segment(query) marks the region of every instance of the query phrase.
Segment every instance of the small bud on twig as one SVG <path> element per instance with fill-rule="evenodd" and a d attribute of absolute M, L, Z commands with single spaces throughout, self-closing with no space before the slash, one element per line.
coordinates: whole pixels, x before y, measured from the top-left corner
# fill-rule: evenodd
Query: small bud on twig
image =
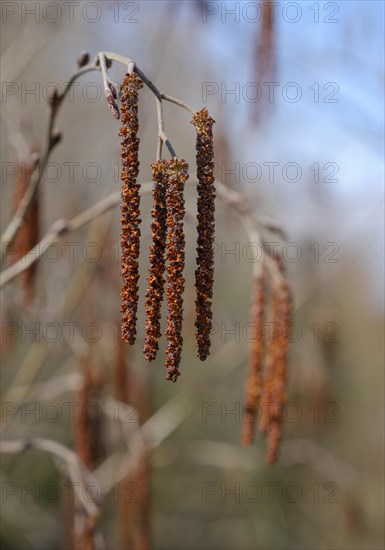
<path fill-rule="evenodd" d="M 109 81 L 108 84 L 109 88 L 111 91 L 113 97 L 116 101 L 118 99 L 118 95 L 116 87 L 116 84 L 112 83 L 114 82 Z"/>
<path fill-rule="evenodd" d="M 47 92 L 47 102 L 52 106 L 56 104 L 59 98 L 60 97 L 59 92 L 56 86 L 53 86 L 49 88 Z"/>
<path fill-rule="evenodd" d="M 108 105 L 115 119 L 119 119 L 120 118 L 120 114 L 118 106 L 115 101 L 116 97 L 116 89 L 115 92 L 115 98 L 111 89 L 106 89 L 105 92 L 106 97 Z"/>
<path fill-rule="evenodd" d="M 57 145 L 61 140 L 62 138 L 62 134 L 60 130 L 56 129 L 54 129 L 51 136 L 51 147 L 53 147 Z"/>
<path fill-rule="evenodd" d="M 55 221 L 51 227 L 51 231 L 55 232 L 57 235 L 61 235 L 68 231 L 69 227 L 69 223 L 67 219 L 63 218 Z"/>
<path fill-rule="evenodd" d="M 106 67 L 107 69 L 111 68 L 112 64 L 112 60 L 106 58 Z M 100 60 L 98 55 L 95 61 L 95 64 L 97 67 L 100 66 Z"/>
<path fill-rule="evenodd" d="M 82 52 L 78 58 L 77 61 L 77 67 L 80 68 L 88 64 L 90 59 L 90 56 L 88 52 Z"/>

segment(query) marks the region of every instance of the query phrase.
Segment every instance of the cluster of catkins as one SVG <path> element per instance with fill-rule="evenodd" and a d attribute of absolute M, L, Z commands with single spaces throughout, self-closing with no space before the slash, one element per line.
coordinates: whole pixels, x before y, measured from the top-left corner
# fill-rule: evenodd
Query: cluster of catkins
<path fill-rule="evenodd" d="M 281 270 L 281 276 L 278 282 L 273 282 L 271 290 L 271 331 L 264 330 L 266 288 L 264 274 L 254 280 L 253 299 L 251 311 L 251 319 L 254 332 L 251 347 L 249 361 L 249 371 L 246 389 L 246 412 L 243 425 L 242 441 L 244 445 L 250 445 L 253 441 L 255 425 L 259 417 L 259 429 L 267 440 L 267 461 L 271 464 L 276 462 L 282 435 L 283 416 L 286 399 L 286 390 L 289 344 L 289 330 L 292 304 L 289 286 Z"/>
<path fill-rule="evenodd" d="M 146 318 L 144 354 L 149 362 L 156 358 L 161 330 L 161 307 L 165 291 L 167 300 L 167 322 L 166 333 L 167 343 L 165 365 L 167 372 L 166 378 L 175 382 L 179 375 L 182 347 L 183 297 L 185 281 L 183 274 L 185 258 L 185 240 L 183 224 L 185 212 L 184 197 L 184 188 L 188 178 L 188 165 L 184 159 L 173 158 L 169 161 L 161 159 L 152 164 L 153 198 L 148 284 L 145 298 Z M 138 92 L 143 83 L 136 73 L 127 73 L 121 87 L 121 127 L 120 131 L 122 167 L 121 246 L 122 275 L 121 330 L 122 339 L 130 344 L 135 343 L 138 301 L 140 234 L 140 187 L 137 181 L 139 171 L 138 104 Z M 196 336 L 198 355 L 201 360 L 206 359 L 210 351 L 210 335 L 212 324 L 212 297 L 214 254 L 214 220 L 215 200 L 212 120 L 206 109 L 201 109 L 191 120 L 197 131 L 196 152 L 198 187 L 198 227 L 196 283 Z"/>

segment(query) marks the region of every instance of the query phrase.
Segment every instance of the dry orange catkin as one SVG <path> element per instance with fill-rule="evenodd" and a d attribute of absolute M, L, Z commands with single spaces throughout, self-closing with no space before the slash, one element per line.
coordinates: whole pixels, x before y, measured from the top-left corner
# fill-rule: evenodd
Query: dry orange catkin
<path fill-rule="evenodd" d="M 93 371 L 91 363 L 91 356 L 88 354 L 82 359 L 81 366 L 82 383 L 78 393 L 78 399 L 75 420 L 75 447 L 77 455 L 88 469 L 93 468 L 103 452 L 101 421 L 101 416 L 93 417 L 91 411 L 99 398 L 103 383 L 97 371 Z M 97 518 L 84 513 L 76 513 L 75 517 L 73 537 L 74 541 L 74 548 L 77 550 L 96 550 L 95 541 Z"/>
<path fill-rule="evenodd" d="M 209 115 L 208 110 L 205 108 L 195 114 L 192 120 L 197 132 L 196 143 L 196 158 L 198 183 L 197 187 L 198 197 L 197 205 L 198 213 L 198 223 L 197 230 L 198 234 L 197 245 L 197 268 L 195 272 L 196 300 L 196 318 L 195 322 L 197 349 L 198 357 L 203 361 L 209 356 L 211 343 L 210 336 L 212 325 L 212 304 L 214 273 L 214 250 L 215 216 L 214 157 L 213 134 L 212 128 L 215 121 Z"/>
<path fill-rule="evenodd" d="M 120 537 L 119 548 L 124 549 L 132 547 L 132 535 L 134 527 L 134 504 L 130 498 L 130 493 L 132 485 L 131 479 L 131 475 L 127 474 L 119 483 L 117 489 L 119 497 L 118 500 L 118 509 L 119 535 Z M 120 338 L 116 344 L 113 377 L 115 398 L 122 403 L 130 403 L 130 398 L 132 394 L 132 370 L 131 365 L 126 359 L 126 354 L 127 348 Z"/>
<path fill-rule="evenodd" d="M 167 194 L 167 177 L 168 163 L 164 160 L 160 160 L 152 164 L 153 180 L 154 184 L 153 191 L 152 225 L 151 226 L 152 231 L 149 261 L 150 266 L 147 280 L 148 286 L 146 293 L 146 333 L 144 351 L 147 360 L 151 361 L 155 359 L 159 346 L 158 342 L 161 335 L 160 319 L 161 317 L 161 307 L 164 295 L 165 275 L 165 270 L 166 260 L 165 256 L 167 231 L 167 206 L 166 202 Z"/>
<path fill-rule="evenodd" d="M 273 334 L 269 338 L 264 379 L 261 400 L 261 416 L 259 424 L 260 431 L 267 436 L 267 463 L 273 464 L 277 459 L 282 433 L 283 411 L 286 400 L 287 371 L 289 346 L 289 327 L 292 306 L 290 290 L 285 279 L 273 285 L 272 292 L 272 320 Z"/>
<path fill-rule="evenodd" d="M 10 250 L 10 262 L 12 264 L 19 260 L 31 250 L 39 242 L 39 196 L 37 188 L 26 212 L 23 222 L 17 232 Z M 30 183 L 31 178 L 36 166 L 36 160 L 20 163 L 16 174 L 14 202 L 14 210 L 16 211 Z M 24 295 L 24 302 L 27 306 L 33 300 L 35 293 L 35 287 L 34 285 L 37 265 L 36 261 L 20 274 Z"/>
<path fill-rule="evenodd" d="M 167 197 L 167 258 L 167 306 L 168 310 L 166 334 L 167 338 L 167 344 L 165 366 L 167 370 L 166 379 L 175 382 L 180 374 L 179 369 L 183 340 L 182 333 L 183 311 L 183 293 L 185 280 L 183 276 L 185 253 L 185 240 L 183 222 L 185 213 L 184 198 L 184 186 L 188 178 L 188 163 L 182 159 L 174 159 L 169 162 L 168 190 Z"/>
<path fill-rule="evenodd" d="M 131 74 L 127 73 L 121 87 L 121 126 L 119 134 L 121 139 L 121 154 L 122 166 L 121 179 L 123 183 L 122 190 L 121 221 L 121 272 L 122 276 L 121 307 L 121 334 L 124 341 L 131 344 L 135 343 L 138 300 L 140 233 L 140 186 L 137 182 L 139 167 L 138 153 L 140 140 L 137 136 L 138 130 L 138 91 L 143 85 L 141 80 L 135 73 Z"/>
<path fill-rule="evenodd" d="M 263 273 L 262 275 L 254 279 L 253 284 L 251 313 L 252 333 L 249 357 L 249 367 L 246 388 L 246 397 L 245 414 L 242 429 L 242 441 L 243 445 L 251 445 L 254 438 L 255 425 L 262 389 L 262 370 L 264 354 L 264 326 L 265 284 Z"/>
<path fill-rule="evenodd" d="M 79 406 L 75 420 L 75 429 L 76 451 L 78 455 L 87 467 L 93 467 L 104 453 L 102 438 L 102 419 L 100 415 L 94 415 L 94 410 L 99 401 L 103 385 L 103 381 L 100 372 L 97 368 L 93 368 L 91 362 L 91 358 L 88 354 L 82 361 L 82 382 L 78 394 L 78 402 Z"/>
<path fill-rule="evenodd" d="M 128 389 L 130 382 L 127 369 L 126 362 L 126 347 L 123 341 L 119 338 L 117 342 L 116 342 L 113 374 L 113 378 L 114 392 L 115 398 L 122 402 L 127 402 L 127 395 Z"/>
<path fill-rule="evenodd" d="M 257 44 L 255 50 L 255 56 L 257 63 L 257 73 L 259 76 L 258 81 L 261 83 L 269 80 L 274 79 L 275 67 L 275 57 L 276 53 L 275 46 L 274 8 L 273 4 L 270 0 L 263 3 L 262 12 L 262 23 L 259 31 Z"/>

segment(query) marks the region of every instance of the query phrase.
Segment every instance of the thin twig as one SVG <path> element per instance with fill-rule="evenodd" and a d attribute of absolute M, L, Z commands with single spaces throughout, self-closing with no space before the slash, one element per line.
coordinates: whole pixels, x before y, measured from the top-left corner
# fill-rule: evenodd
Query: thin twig
<path fill-rule="evenodd" d="M 158 138 L 165 144 L 173 158 L 177 156 L 171 143 L 164 132 L 164 128 L 162 108 L 162 101 L 163 99 L 179 106 L 185 109 L 194 115 L 197 114 L 195 110 L 185 102 L 163 93 L 153 83 L 132 60 L 123 56 L 109 52 L 101 52 L 98 58 L 103 59 L 114 60 L 127 66 L 131 66 L 145 84 L 155 96 L 156 100 L 158 119 Z M 158 140 L 157 158 L 161 159 L 161 147 Z"/>
<path fill-rule="evenodd" d="M 196 112 L 191 106 L 184 102 L 167 94 L 161 92 L 161 98 L 176 105 L 181 107 L 189 112 L 193 115 L 197 114 L 196 113 Z"/>
<path fill-rule="evenodd" d="M 155 101 L 156 101 L 157 112 L 158 124 L 158 140 L 157 159 L 160 160 L 162 151 L 162 143 L 164 143 L 168 149 L 172 158 L 177 158 L 176 153 L 172 145 L 166 135 L 164 131 L 164 123 L 162 102 L 156 97 Z"/>
<path fill-rule="evenodd" d="M 0 453 L 9 454 L 19 454 L 29 450 L 38 450 L 46 452 L 65 462 L 69 476 L 74 486 L 74 491 L 79 501 L 87 514 L 93 517 L 98 517 L 99 513 L 99 507 L 88 497 L 86 498 L 87 492 L 85 488 L 88 483 L 91 486 L 97 484 L 96 479 L 80 460 L 75 452 L 59 443 L 49 439 L 26 437 L 18 440 L 0 441 Z"/>
<path fill-rule="evenodd" d="M 72 85 L 77 78 L 86 73 L 95 70 L 100 70 L 93 64 L 81 67 L 70 79 L 61 95 L 57 97 L 51 106 L 46 143 L 44 152 L 41 158 L 37 164 L 29 185 L 19 204 L 18 208 L 9 224 L 3 234 L 1 241 L 1 261 L 3 262 L 19 228 L 23 222 L 28 208 L 33 198 L 39 184 L 42 178 L 42 175 L 47 164 L 51 153 L 57 142 L 54 138 L 54 124 L 60 108 Z"/>
<path fill-rule="evenodd" d="M 107 69 L 107 65 L 105 56 L 103 54 L 99 54 L 98 58 L 100 65 L 104 86 L 104 91 L 106 92 L 110 91 L 109 84 L 111 82 L 108 76 Z"/>
<path fill-rule="evenodd" d="M 57 220 L 52 226 L 50 230 L 36 246 L 18 261 L 0 274 L 0 288 L 4 287 L 18 275 L 39 259 L 47 249 L 50 246 L 56 243 L 62 235 L 78 229 L 109 210 L 120 204 L 121 198 L 120 192 L 115 192 L 97 203 L 88 209 L 68 221 L 64 220 Z M 252 210 L 249 206 L 245 197 L 239 193 L 227 188 L 221 181 L 215 179 L 215 184 L 219 197 L 239 214 L 245 230 L 251 242 L 261 243 L 261 232 L 263 228 L 259 227 L 252 214 Z M 276 263 L 267 261 L 266 253 L 262 248 L 262 253 L 265 259 L 265 263 L 276 281 L 281 280 L 282 276 L 276 266 Z M 150 193 L 152 189 L 152 183 L 144 183 L 141 187 L 142 193 Z M 255 263 L 255 270 L 257 275 L 259 272 L 259 265 Z"/>
<path fill-rule="evenodd" d="M 219 180 L 215 180 L 215 186 L 218 193 L 222 200 L 230 206 L 239 214 L 242 225 L 251 242 L 260 245 L 262 254 L 262 262 L 253 264 L 253 276 L 258 277 L 261 273 L 261 269 L 265 266 L 269 271 L 273 281 L 277 284 L 283 282 L 283 275 L 275 261 L 270 261 L 263 242 L 263 230 L 266 229 L 272 230 L 272 225 L 266 228 L 256 221 L 253 211 L 245 196 L 229 188 Z M 278 233 L 277 229 L 274 230 Z"/>
<path fill-rule="evenodd" d="M 33 383 L 37 378 L 42 368 L 49 353 L 52 348 L 48 342 L 43 339 L 38 339 L 38 341 L 32 343 L 19 368 L 13 378 L 8 389 L 3 397 L 3 402 L 12 401 L 19 406 L 26 398 Z M 90 282 L 95 270 L 95 265 L 84 260 L 76 267 L 74 273 L 66 286 L 66 291 L 51 312 L 51 318 L 56 319 L 61 322 L 71 314 L 76 308 L 84 296 L 84 293 L 89 286 Z M 94 220 L 91 225 L 88 236 L 88 242 L 93 242 L 95 239 L 95 232 L 100 226 L 100 220 Z M 8 431 L 12 433 L 12 420 L 16 417 L 12 417 L 10 422 L 2 422 L 0 425 L 0 432 Z M 13 396 L 16 387 L 24 386 L 23 390 L 18 392 L 17 396 Z M 103 232 L 106 237 L 108 228 L 106 223 Z"/>
<path fill-rule="evenodd" d="M 163 99 L 179 106 L 195 115 L 195 110 L 184 102 L 160 92 L 150 79 L 139 69 L 132 59 L 121 55 L 109 52 L 100 52 L 96 57 L 95 62 L 79 69 L 69 80 L 62 94 L 55 99 L 51 106 L 51 110 L 48 125 L 48 132 L 46 146 L 41 160 L 36 167 L 27 190 L 20 202 L 19 206 L 10 223 L 4 232 L 1 241 L 1 258 L 3 262 L 19 228 L 23 222 L 25 215 L 40 182 L 51 153 L 57 142 L 54 135 L 54 124 L 60 108 L 72 85 L 79 77 L 88 72 L 101 70 L 103 75 L 103 79 L 105 90 L 109 90 L 108 82 L 111 82 L 108 76 L 106 60 L 116 61 L 125 65 L 128 72 L 134 70 L 156 97 L 158 112 L 159 114 L 159 105 Z M 163 117 L 158 116 L 159 130 L 159 138 L 163 140 L 169 151 L 172 157 L 176 157 L 176 153 L 169 140 L 164 132 L 163 123 Z"/>
<path fill-rule="evenodd" d="M 45 168 L 48 162 L 51 152 L 57 143 L 54 134 L 54 124 L 59 110 L 73 83 L 82 75 L 88 72 L 96 70 L 101 70 L 103 77 L 104 86 L 106 91 L 110 90 L 109 83 L 113 84 L 108 77 L 106 60 L 116 61 L 125 65 L 127 71 L 135 71 L 155 96 L 157 104 L 159 132 L 159 137 L 167 147 L 172 157 L 175 158 L 176 154 L 174 148 L 164 132 L 163 118 L 161 106 L 162 99 L 175 104 L 195 115 L 196 111 L 188 104 L 178 99 L 159 91 L 153 83 L 137 66 L 133 60 L 124 56 L 109 52 L 100 52 L 96 57 L 94 63 L 85 66 L 76 71 L 67 84 L 62 94 L 56 97 L 51 106 L 48 128 L 48 134 L 45 148 L 42 158 L 36 167 L 27 190 L 19 204 L 18 208 L 1 239 L 1 260 L 3 263 L 6 258 L 8 250 L 12 243 L 16 234 L 24 219 L 28 208 L 31 202 L 42 177 Z M 158 144 L 158 154 L 160 149 Z"/>
<path fill-rule="evenodd" d="M 149 449 L 155 449 L 186 420 L 195 412 L 196 406 L 201 404 L 207 397 L 208 392 L 213 399 L 213 380 L 217 373 L 207 370 L 202 376 L 198 383 L 187 389 L 183 390 L 168 401 L 159 409 L 143 424 L 135 431 L 134 435 L 130 440 L 130 453 L 125 457 L 123 468 L 117 472 L 115 459 L 114 455 L 106 459 L 93 473 L 99 482 L 104 492 L 108 492 L 123 479 L 133 471 L 140 457 L 143 446 Z M 229 358 L 231 348 L 237 349 L 232 342 L 228 342 L 226 346 L 221 347 L 212 361 L 221 366 L 221 383 L 216 385 L 214 396 L 222 391 L 227 382 L 226 378 L 232 374 L 243 362 L 243 358 L 239 361 L 229 361 L 224 369 L 222 358 L 225 354 Z"/>
<path fill-rule="evenodd" d="M 103 199 L 93 206 L 68 221 L 64 220 L 56 220 L 49 231 L 37 245 L 17 262 L 5 270 L 0 275 L 0 288 L 6 285 L 12 280 L 40 258 L 46 251 L 49 247 L 57 242 L 61 236 L 70 232 L 77 230 L 91 221 L 119 204 L 121 200 L 121 192 L 116 192 Z M 145 193 L 150 193 L 152 188 L 152 183 L 147 183 L 142 186 L 141 190 Z"/>

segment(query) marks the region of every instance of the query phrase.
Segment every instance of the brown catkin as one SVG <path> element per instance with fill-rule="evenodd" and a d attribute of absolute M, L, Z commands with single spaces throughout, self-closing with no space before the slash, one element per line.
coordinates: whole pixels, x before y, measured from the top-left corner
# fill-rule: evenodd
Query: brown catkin
<path fill-rule="evenodd" d="M 19 260 L 31 250 L 39 242 L 39 193 L 36 189 L 34 195 L 25 214 L 24 220 L 16 234 L 10 252 L 10 260 L 12 264 Z M 16 211 L 30 183 L 31 177 L 35 169 L 36 162 L 32 160 L 20 164 L 17 171 L 15 184 L 14 209 Z M 34 298 L 35 294 L 35 280 L 37 265 L 36 261 L 20 274 L 20 278 L 23 289 L 25 306 L 30 304 Z"/>
<path fill-rule="evenodd" d="M 134 527 L 134 504 L 133 500 L 129 498 L 132 481 L 131 474 L 124 477 L 119 483 L 117 489 L 119 497 L 118 500 L 118 513 L 119 533 L 120 539 L 119 544 L 119 548 L 124 549 L 132 548 L 132 539 Z M 117 400 L 122 403 L 129 403 L 132 393 L 132 387 L 131 382 L 132 376 L 132 366 L 126 359 L 126 354 L 127 348 L 120 338 L 116 345 L 113 375 L 114 389 L 114 395 Z"/>
<path fill-rule="evenodd" d="M 75 449 L 78 456 L 87 468 L 91 469 L 93 461 L 92 450 L 90 418 L 88 412 L 88 408 L 91 401 L 92 387 L 92 375 L 89 354 L 82 359 L 81 368 L 81 375 L 82 377 L 81 386 L 78 392 L 78 406 L 75 418 Z M 95 550 L 95 529 L 96 525 L 95 521 L 82 510 L 78 510 L 75 505 L 74 531 L 73 534 L 75 550 Z"/>
<path fill-rule="evenodd" d="M 265 291 L 264 276 L 262 275 L 255 278 L 253 282 L 251 316 L 252 331 L 252 342 L 250 348 L 248 377 L 246 387 L 246 402 L 244 419 L 242 429 L 242 441 L 243 445 L 251 445 L 253 441 L 254 435 L 257 410 L 259 406 L 262 388 L 262 366 L 264 355 L 264 329 L 263 331 L 264 319 Z"/>
<path fill-rule="evenodd" d="M 188 163 L 181 159 L 174 159 L 169 162 L 168 190 L 167 197 L 167 227 L 168 231 L 167 238 L 167 306 L 168 310 L 166 334 L 167 338 L 167 344 L 165 365 L 167 369 L 166 379 L 175 382 L 180 374 L 179 369 L 183 340 L 182 336 L 184 279 L 183 274 L 185 254 L 185 239 L 183 225 L 183 221 L 185 213 L 184 200 L 184 186 L 188 178 Z"/>
<path fill-rule="evenodd" d="M 135 73 L 131 74 L 127 73 L 121 87 L 121 126 L 119 134 L 121 139 L 121 154 L 122 166 L 121 179 L 123 183 L 122 190 L 121 221 L 121 273 L 122 277 L 121 306 L 121 334 L 124 341 L 131 344 L 135 343 L 138 300 L 140 233 L 140 186 L 137 182 L 139 167 L 138 153 L 140 140 L 137 136 L 138 130 L 138 91 L 143 85 L 141 80 Z"/>
<path fill-rule="evenodd" d="M 149 262 L 148 287 L 146 293 L 146 333 L 144 351 L 147 360 L 151 361 L 155 359 L 159 346 L 158 342 L 161 335 L 160 318 L 161 320 L 161 307 L 164 295 L 165 275 L 165 268 L 166 260 L 165 256 L 167 231 L 167 206 L 166 202 L 167 192 L 167 177 L 168 163 L 162 159 L 152 164 L 152 169 L 154 186 L 153 186 L 152 231 L 152 242 L 150 248 Z"/>
<path fill-rule="evenodd" d="M 144 447 L 134 484 L 139 488 L 139 521 L 138 530 L 134 542 L 134 550 L 149 550 L 150 546 L 150 494 L 149 490 L 150 478 L 150 456 L 148 450 Z"/>
<path fill-rule="evenodd" d="M 262 89 L 262 85 L 267 82 L 272 82 L 276 80 L 276 60 L 277 56 L 276 37 L 276 28 L 274 12 L 274 2 L 271 0 L 265 0 L 261 6 L 261 21 L 260 26 L 255 25 L 256 39 L 253 49 L 253 71 L 255 76 L 254 80 L 260 89 Z M 266 114 L 271 105 L 266 102 L 255 101 L 250 103 L 253 118 L 255 123 L 262 119 Z"/>
<path fill-rule="evenodd" d="M 291 316 L 291 297 L 288 283 L 284 280 L 272 287 L 272 320 L 273 334 L 270 335 L 267 353 L 265 373 L 261 401 L 261 416 L 259 426 L 260 430 L 267 436 L 267 461 L 271 464 L 276 461 L 282 434 L 283 411 L 286 400 L 287 371 L 289 346 L 288 329 Z"/>
<path fill-rule="evenodd" d="M 274 7 L 272 2 L 269 0 L 263 3 L 262 12 L 262 21 L 255 50 L 255 55 L 257 66 L 258 82 L 262 83 L 268 79 L 273 79 L 275 71 L 275 36 L 274 13 Z"/>
<path fill-rule="evenodd" d="M 82 381 L 78 396 L 79 407 L 77 411 L 75 422 L 75 429 L 76 451 L 78 455 L 87 467 L 93 467 L 104 453 L 104 447 L 102 441 L 103 432 L 101 418 L 100 416 L 93 417 L 92 409 L 99 403 L 103 382 L 100 372 L 91 366 L 91 359 L 88 354 L 82 361 Z"/>
<path fill-rule="evenodd" d="M 132 480 L 138 489 L 137 522 L 137 529 L 133 541 L 132 550 L 148 550 L 151 546 L 150 541 L 151 527 L 151 523 L 150 519 L 151 513 L 150 507 L 151 503 L 150 492 L 150 467 L 151 459 L 149 446 L 145 444 L 142 447 L 136 470 L 133 474 Z M 136 390 L 136 401 L 138 408 L 139 423 L 141 427 L 150 417 L 148 379 L 146 375 L 142 379 Z"/>
<path fill-rule="evenodd" d="M 198 184 L 197 189 L 198 197 L 197 204 L 198 216 L 197 214 L 198 223 L 197 230 L 198 234 L 197 245 L 197 268 L 195 273 L 196 299 L 196 318 L 195 322 L 197 349 L 198 357 L 203 361 L 209 356 L 211 343 L 210 336 L 212 325 L 212 304 L 214 273 L 214 249 L 215 217 L 214 156 L 213 133 L 212 128 L 215 121 L 210 117 L 208 112 L 205 108 L 195 114 L 192 120 L 197 132 L 196 145 L 196 156 Z"/>
<path fill-rule="evenodd" d="M 149 451 L 147 446 L 143 445 L 135 465 L 120 482 L 117 488 L 118 496 L 119 548 L 123 550 L 148 550 L 149 546 L 150 514 L 149 506 L 150 502 L 149 487 Z M 142 426 L 150 416 L 149 406 L 148 383 L 147 376 L 136 376 L 132 364 L 126 360 L 127 346 L 120 340 L 116 346 L 115 364 L 113 373 L 115 390 L 114 397 L 123 403 L 128 403 L 135 409 L 139 425 Z M 136 488 L 137 498 L 132 499 L 132 487 Z M 126 469 L 126 459 L 123 459 L 122 468 Z"/>
<path fill-rule="evenodd" d="M 127 348 L 122 340 L 118 339 L 116 343 L 115 350 L 115 356 L 113 374 L 113 378 L 114 392 L 116 399 L 122 402 L 127 402 L 127 395 L 129 383 L 129 380 L 126 362 L 126 350 Z"/>

